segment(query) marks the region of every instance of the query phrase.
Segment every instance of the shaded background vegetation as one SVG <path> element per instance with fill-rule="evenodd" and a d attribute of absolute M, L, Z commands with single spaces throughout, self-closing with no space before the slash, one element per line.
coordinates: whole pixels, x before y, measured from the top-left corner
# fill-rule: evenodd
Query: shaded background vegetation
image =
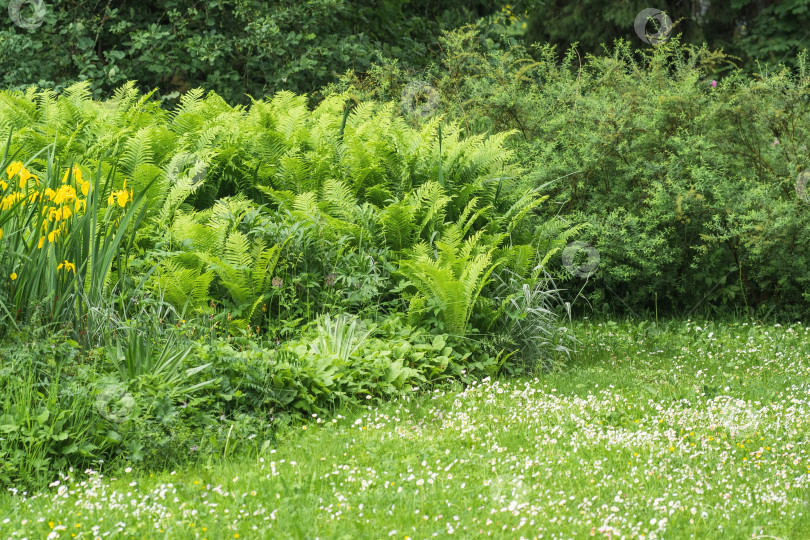
<path fill-rule="evenodd" d="M 217 92 L 230 103 L 245 103 L 245 93 L 257 98 L 280 90 L 313 93 L 348 69 L 363 71 L 379 58 L 393 58 L 413 68 L 422 68 L 441 55 L 438 39 L 442 32 L 483 18 L 497 32 L 525 45 L 540 42 L 558 45 L 561 52 L 577 42 L 581 54 L 604 52 L 602 47 L 622 38 L 643 47 L 632 26 L 637 13 L 646 7 L 666 10 L 676 25 L 672 35 L 680 33 L 684 42 L 720 50 L 739 58 L 722 69 L 735 65 L 758 72 L 757 60 L 772 64 L 783 62 L 795 66 L 795 52 L 809 37 L 810 8 L 805 0 L 682 0 L 675 2 L 576 0 L 520 0 L 510 5 L 490 0 L 451 1 L 447 0 L 315 0 L 304 2 L 241 0 L 179 0 L 131 2 L 47 0 L 44 23 L 31 31 L 14 26 L 5 16 L 10 0 L 1 0 L 0 7 L 5 22 L 0 27 L 0 86 L 21 89 L 30 84 L 59 90 L 78 80 L 90 80 L 95 97 L 102 97 L 128 80 L 136 80 L 143 90 L 159 89 L 162 97 L 176 97 L 176 93 L 198 86 Z"/>
<path fill-rule="evenodd" d="M 78 80 L 90 80 L 95 97 L 106 95 L 128 80 L 136 80 L 145 91 L 157 87 L 164 98 L 197 86 L 216 91 L 230 103 L 247 103 L 246 94 L 257 98 L 282 90 L 311 93 L 347 69 L 366 69 L 378 55 L 393 56 L 415 66 L 424 65 L 436 51 L 432 50 L 442 29 L 458 26 L 494 11 L 496 3 L 484 0 L 460 3 L 450 1 L 356 0 L 317 0 L 306 2 L 288 2 L 245 0 L 94 2 L 67 0 L 48 1 L 44 23 L 33 31 L 6 24 L 8 0 L 0 3 L 5 22 L 0 27 L 0 65 L 4 66 L 0 87 L 23 88 L 30 84 L 59 90 Z"/>
<path fill-rule="evenodd" d="M 774 65 L 782 62 L 795 66 L 794 52 L 810 37 L 810 4 L 805 0 L 690 0 L 660 1 L 638 0 L 579 0 L 571 2 L 564 0 L 527 0 L 513 4 L 513 12 L 529 12 L 527 28 L 523 37 L 526 43 L 549 42 L 565 48 L 573 42 L 578 42 L 581 53 L 602 53 L 604 45 L 621 38 L 634 42 L 638 39 L 633 28 L 633 20 L 640 11 L 647 8 L 664 10 L 675 24 L 672 34 L 682 34 L 684 43 L 699 45 L 705 43 L 712 49 L 719 49 L 736 57 L 735 64 L 749 71 L 760 71 L 757 62 Z"/>

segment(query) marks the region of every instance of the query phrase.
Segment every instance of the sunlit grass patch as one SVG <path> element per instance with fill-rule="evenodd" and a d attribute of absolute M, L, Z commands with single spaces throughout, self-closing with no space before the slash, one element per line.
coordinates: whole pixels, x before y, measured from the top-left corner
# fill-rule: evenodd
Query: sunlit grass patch
<path fill-rule="evenodd" d="M 481 536 L 508 538 L 576 538 L 587 536 L 622 538 L 747 538 L 766 535 L 798 539 L 809 528 L 810 470 L 806 432 L 810 426 L 810 383 L 805 375 L 810 367 L 810 329 L 802 326 L 696 329 L 694 324 L 673 324 L 666 335 L 639 337 L 630 326 L 583 326 L 578 329 L 585 350 L 593 340 L 604 352 L 573 372 L 520 380 L 486 380 L 468 387 L 442 390 L 313 421 L 283 433 L 281 444 L 249 462 L 214 463 L 190 470 L 155 474 L 128 469 L 111 478 L 75 474 L 37 495 L 18 494 L 0 499 L 0 514 L 14 517 L 0 523 L 0 534 L 39 537 L 120 536 L 164 538 L 319 538 Z"/>

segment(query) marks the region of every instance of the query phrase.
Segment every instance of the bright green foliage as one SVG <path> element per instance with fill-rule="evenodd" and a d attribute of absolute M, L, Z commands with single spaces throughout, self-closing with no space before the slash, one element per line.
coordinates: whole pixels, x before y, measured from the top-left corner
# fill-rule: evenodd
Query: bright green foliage
<path fill-rule="evenodd" d="M 334 320 L 327 314 L 318 325 L 318 337 L 312 345 L 318 355 L 335 355 L 343 362 L 347 362 L 356 353 L 368 336 L 372 333 L 373 329 L 358 328 L 358 323 L 356 319 L 352 319 L 345 314 L 338 315 Z"/>
<path fill-rule="evenodd" d="M 435 258 L 431 255 L 429 246 L 424 243 L 417 244 L 413 250 L 413 258 L 402 261 L 401 271 L 414 285 L 422 296 L 411 300 L 411 320 L 419 320 L 426 305 L 438 307 L 445 330 L 453 335 L 464 335 L 478 297 L 493 271 L 501 263 L 492 261 L 492 253 L 495 243 L 482 243 L 482 230 L 464 239 L 470 223 L 464 225 L 452 224 L 446 228 L 440 240 L 435 241 L 438 254 Z"/>
<path fill-rule="evenodd" d="M 257 313 L 257 308 L 268 299 L 271 293 L 271 283 L 281 250 L 279 244 L 267 247 L 261 238 L 250 238 L 238 228 L 246 215 L 253 207 L 250 202 L 240 197 L 220 201 L 209 211 L 176 214 L 169 235 L 172 248 L 172 257 L 161 261 L 152 284 L 156 292 L 165 294 L 165 298 L 181 312 L 209 312 L 210 288 L 212 283 L 225 292 L 235 308 L 235 314 L 243 315 L 231 322 L 235 329 L 248 330 Z"/>
<path fill-rule="evenodd" d="M 58 405 L 59 392 L 85 392 L 74 405 L 77 418 L 92 417 L 86 432 L 69 427 L 77 449 L 15 439 L 7 446 L 12 464 L 0 482 L 19 485 L 47 481 L 48 453 L 56 456 L 55 469 L 97 461 L 167 466 L 186 460 L 191 442 L 203 455 L 230 455 L 247 430 L 267 442 L 279 424 L 374 398 L 390 398 L 454 379 L 466 380 L 534 367 L 514 364 L 519 340 L 500 337 L 510 332 L 502 293 L 494 291 L 490 277 L 497 268 L 512 271 L 517 281 L 533 282 L 536 263 L 548 261 L 568 227 L 548 223 L 544 245 L 533 238 L 544 196 L 528 183 L 507 144 L 514 132 L 466 137 L 463 126 L 437 117 L 420 125 L 402 116 L 396 103 L 352 102 L 347 94 L 332 96 L 311 110 L 303 97 L 286 92 L 234 108 L 213 92 L 189 91 L 170 114 L 128 85 L 106 102 L 93 101 L 84 83 L 57 97 L 48 91 L 0 92 L 0 123 L 12 131 L 2 166 L 15 159 L 4 186 L 0 246 L 0 320 L 20 322 L 23 337 L 29 324 L 64 325 L 63 331 L 78 344 L 65 365 L 65 389 L 44 390 L 53 375 L 26 367 L 20 374 L 37 384 L 41 394 L 15 393 L 2 414 L 24 423 L 23 406 L 43 416 L 39 400 L 55 400 L 41 426 L 66 414 Z M 70 190 L 72 209 L 52 208 L 59 189 Z M 34 188 L 46 209 L 25 207 Z M 80 165 L 64 174 L 56 158 Z M 57 243 L 47 237 L 66 222 Z M 223 429 L 225 419 L 239 421 L 238 429 Z M 534 321 L 554 326 L 552 317 Z"/>
<path fill-rule="evenodd" d="M 14 347 L 5 346 L 0 354 L 0 392 L 3 396 L 0 418 L 0 483 L 19 486 L 50 482 L 54 471 L 73 465 L 90 465 L 92 459 L 103 456 L 120 441 L 120 435 L 112 429 L 96 411 L 95 399 L 90 390 L 98 375 L 92 371 L 96 363 L 92 359 L 73 374 L 66 373 L 65 364 L 75 357 L 78 343 L 65 340 L 58 330 L 44 328 L 34 335 L 16 335 L 17 340 Z"/>
<path fill-rule="evenodd" d="M 592 244 L 600 254 L 599 270 L 586 281 L 562 269 L 556 254 L 554 278 L 571 291 L 570 301 L 581 289 L 596 310 L 675 313 L 684 315 L 695 310 L 773 311 L 798 316 L 805 313 L 810 291 L 807 272 L 810 208 L 802 194 L 803 171 L 810 167 L 806 151 L 810 138 L 806 127 L 810 118 L 808 76 L 804 56 L 796 55 L 797 72 L 769 72 L 756 79 L 735 73 L 712 85 L 711 69 L 730 60 L 722 54 L 680 46 L 675 39 L 640 56 L 624 43 L 606 55 L 580 58 L 571 50 L 560 63 L 551 47 L 538 47 L 533 56 L 522 47 L 499 47 L 480 31 L 469 27 L 444 36 L 444 65 L 431 80 L 440 93 L 446 116 L 458 118 L 471 134 L 519 130 L 508 142 L 533 184 L 544 189 L 551 197 L 538 211 L 548 218 L 528 235 L 541 245 L 559 235 L 559 225 L 588 224 L 573 239 Z M 413 75 L 393 65 L 379 65 L 363 80 L 346 78 L 342 92 L 350 88 L 364 97 L 395 99 Z"/>
<path fill-rule="evenodd" d="M 145 389 L 152 395 L 167 394 L 172 397 L 182 397 L 211 386 L 216 381 L 210 380 L 194 384 L 188 383 L 194 376 L 209 367 L 210 363 L 182 370 L 183 362 L 191 351 L 191 347 L 181 350 L 175 350 L 175 339 L 170 338 L 159 351 L 142 333 L 134 329 L 129 329 L 123 349 L 120 342 L 107 346 L 107 351 L 117 370 L 121 381 L 132 384 L 139 379 L 146 379 Z"/>

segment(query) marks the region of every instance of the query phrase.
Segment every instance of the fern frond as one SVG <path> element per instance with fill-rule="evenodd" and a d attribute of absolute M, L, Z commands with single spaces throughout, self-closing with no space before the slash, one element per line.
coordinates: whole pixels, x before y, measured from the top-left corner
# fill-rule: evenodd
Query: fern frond
<path fill-rule="evenodd" d="M 235 270 L 242 272 L 249 270 L 252 264 L 252 258 L 250 252 L 250 244 L 246 235 L 239 231 L 232 231 L 226 240 L 223 260 L 229 264 Z"/>
<path fill-rule="evenodd" d="M 252 289 L 254 293 L 263 293 L 268 290 L 276 266 L 281 252 L 281 246 L 275 245 L 269 248 L 261 248 L 253 266 L 251 274 Z"/>
<path fill-rule="evenodd" d="M 339 218 L 349 221 L 357 220 L 359 211 L 355 197 L 349 188 L 342 182 L 332 179 L 328 179 L 324 184 L 322 198 L 325 202 L 329 213 Z"/>
<path fill-rule="evenodd" d="M 397 202 L 386 207 L 380 214 L 380 220 L 386 244 L 396 251 L 402 250 L 411 246 L 416 228 L 414 217 L 414 211 L 413 207 L 403 202 Z"/>
<path fill-rule="evenodd" d="M 124 147 L 119 164 L 122 171 L 125 175 L 132 176 L 139 165 L 149 164 L 153 164 L 152 158 L 153 154 L 151 147 L 152 142 L 151 137 L 152 131 L 152 127 L 144 127 L 139 130 L 125 142 Z"/>

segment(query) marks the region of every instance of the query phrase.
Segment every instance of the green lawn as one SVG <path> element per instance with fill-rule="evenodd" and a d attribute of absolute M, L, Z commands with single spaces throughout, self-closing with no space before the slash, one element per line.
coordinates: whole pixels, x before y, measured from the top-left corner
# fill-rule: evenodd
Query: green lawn
<path fill-rule="evenodd" d="M 208 464 L 181 471 L 156 474 L 134 470 L 107 477 L 102 472 L 72 473 L 43 493 L 0 496 L 0 536 L 16 538 L 365 538 L 423 538 L 437 536 L 520 538 L 807 538 L 810 534 L 810 459 L 807 438 L 810 418 L 810 329 L 804 325 L 716 324 L 674 322 L 657 329 L 654 324 L 580 324 L 575 328 L 583 343 L 565 371 L 529 379 L 486 380 L 465 390 L 459 387 L 322 419 L 281 433 L 279 446 L 250 461 Z"/>

